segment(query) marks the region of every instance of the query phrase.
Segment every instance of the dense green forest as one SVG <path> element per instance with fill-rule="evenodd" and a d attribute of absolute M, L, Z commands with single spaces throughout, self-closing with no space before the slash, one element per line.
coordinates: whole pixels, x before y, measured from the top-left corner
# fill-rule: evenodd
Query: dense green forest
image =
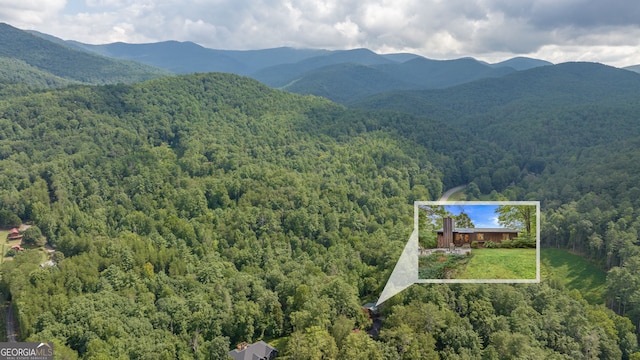
<path fill-rule="evenodd" d="M 73 86 L 44 93 L 6 87 L 0 105 L 0 215 L 33 224 L 55 250 L 56 266 L 41 267 L 46 255 L 34 248 L 23 251 L 2 265 L 1 293 L 10 295 L 19 320 L 21 340 L 54 342 L 60 358 L 105 359 L 223 359 L 238 342 L 277 339 L 283 359 L 447 359 L 470 358 L 501 359 L 631 359 L 638 350 L 636 334 L 637 308 L 637 265 L 637 204 L 613 201 L 632 190 L 633 172 L 626 178 L 614 178 L 632 170 L 631 155 L 600 158 L 596 146 L 575 159 L 576 167 L 560 169 L 545 159 L 540 172 L 533 176 L 524 158 L 469 132 L 432 119 L 395 112 L 348 109 L 321 98 L 276 91 L 247 78 L 221 74 L 201 74 L 157 79 L 131 85 Z M 436 200 L 445 188 L 472 181 L 494 199 L 543 197 L 547 211 L 543 224 L 545 245 L 573 245 L 595 259 L 608 255 L 610 293 L 608 305 L 590 303 L 552 278 L 529 285 L 415 285 L 385 303 L 383 325 L 377 340 L 365 334 L 371 323 L 360 305 L 377 299 L 413 228 L 413 200 Z M 579 182 L 554 194 L 570 172 L 585 173 L 579 164 L 593 172 L 622 167 L 601 180 L 608 193 L 585 192 Z M 591 226 L 603 230 L 599 247 L 583 245 L 592 235 L 582 229 L 585 214 L 599 218 Z"/>
<path fill-rule="evenodd" d="M 628 316 L 640 328 L 640 279 L 637 265 L 640 260 L 639 223 L 640 190 L 637 180 L 640 170 L 637 160 L 639 147 L 637 118 L 640 113 L 640 75 L 631 72 L 593 63 L 569 63 L 548 67 L 542 67 L 509 75 L 503 78 L 483 81 L 438 91 L 396 93 L 373 97 L 354 106 L 369 108 L 401 110 L 416 114 L 427 113 L 452 125 L 460 127 L 509 151 L 521 171 L 518 180 L 504 189 L 501 196 L 514 200 L 538 200 L 542 201 L 544 220 L 541 237 L 543 246 L 570 249 L 598 263 L 601 268 L 608 271 L 608 306 L 620 314 Z M 483 192 L 490 191 L 501 170 L 489 175 L 474 178 L 471 185 Z"/>

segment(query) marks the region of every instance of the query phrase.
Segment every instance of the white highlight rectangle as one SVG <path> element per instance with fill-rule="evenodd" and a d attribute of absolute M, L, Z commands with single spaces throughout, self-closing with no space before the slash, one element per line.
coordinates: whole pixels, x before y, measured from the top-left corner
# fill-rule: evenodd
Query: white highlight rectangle
<path fill-rule="evenodd" d="M 541 268 L 540 263 L 540 201 L 414 201 L 414 229 L 419 232 L 419 206 L 448 206 L 485 205 L 495 205 L 536 206 L 536 279 L 421 279 L 418 277 L 416 283 L 540 283 L 540 272 Z"/>

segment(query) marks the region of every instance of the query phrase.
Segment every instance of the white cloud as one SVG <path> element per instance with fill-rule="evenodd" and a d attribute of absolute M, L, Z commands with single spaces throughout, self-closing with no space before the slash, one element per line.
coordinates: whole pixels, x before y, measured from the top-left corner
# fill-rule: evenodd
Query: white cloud
<path fill-rule="evenodd" d="M 50 19 L 55 18 L 58 14 L 66 5 L 66 0 L 0 0 L 0 21 L 8 23 L 26 29 L 32 29 L 43 24 Z"/>
<path fill-rule="evenodd" d="M 344 39 L 353 46 L 358 46 L 360 38 L 362 34 L 359 27 L 356 23 L 352 22 L 348 17 L 344 22 L 340 22 L 334 25 L 335 29 L 341 34 L 343 39 Z"/>

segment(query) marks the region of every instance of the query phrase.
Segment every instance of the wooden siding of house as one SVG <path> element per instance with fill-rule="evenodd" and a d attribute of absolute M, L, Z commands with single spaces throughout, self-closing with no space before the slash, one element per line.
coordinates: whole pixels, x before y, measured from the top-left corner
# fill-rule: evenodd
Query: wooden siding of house
<path fill-rule="evenodd" d="M 517 233 L 509 232 L 498 232 L 476 233 L 463 233 L 453 232 L 452 236 L 454 243 L 461 243 L 457 240 L 459 235 L 463 236 L 463 237 L 468 235 L 469 239 L 468 241 L 462 240 L 461 244 L 469 244 L 477 240 L 479 247 L 483 247 L 485 242 L 490 241 L 497 243 L 499 243 L 507 239 L 511 240 L 517 237 Z M 437 232 L 437 240 L 438 248 L 448 248 L 449 244 L 445 240 L 443 232 Z M 483 240 L 479 240 L 478 237 L 479 234 L 483 234 Z"/>
<path fill-rule="evenodd" d="M 443 233 L 442 232 L 438 232 L 437 235 L 437 247 L 440 248 L 445 248 L 444 239 Z"/>
<path fill-rule="evenodd" d="M 483 240 L 477 240 L 477 235 L 479 234 L 474 234 L 475 239 L 472 241 L 477 241 L 479 247 L 484 247 L 484 245 L 487 241 L 491 241 L 495 243 L 499 243 L 506 239 L 511 240 L 517 237 L 517 233 L 507 232 L 500 233 L 492 232 L 487 233 L 483 233 Z"/>

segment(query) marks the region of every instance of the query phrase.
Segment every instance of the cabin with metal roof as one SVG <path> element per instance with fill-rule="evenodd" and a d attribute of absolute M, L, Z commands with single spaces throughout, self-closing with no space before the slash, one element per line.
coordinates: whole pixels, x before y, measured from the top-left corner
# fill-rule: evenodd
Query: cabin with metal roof
<path fill-rule="evenodd" d="M 245 342 L 238 344 L 237 348 L 229 352 L 228 355 L 235 360 L 270 360 L 276 358 L 279 352 L 273 347 L 262 340 L 255 343 L 251 344 Z"/>
<path fill-rule="evenodd" d="M 8 241 L 15 240 L 22 240 L 23 237 L 19 229 L 15 228 L 12 228 L 9 233 L 7 239 Z"/>

